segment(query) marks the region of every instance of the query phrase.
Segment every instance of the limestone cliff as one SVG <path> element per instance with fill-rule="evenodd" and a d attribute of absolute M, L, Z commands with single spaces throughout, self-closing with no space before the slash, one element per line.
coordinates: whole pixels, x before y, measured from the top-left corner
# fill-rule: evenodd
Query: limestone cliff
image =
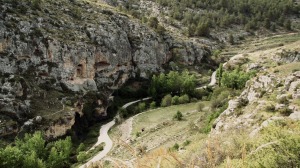
<path fill-rule="evenodd" d="M 202 58 L 209 54 L 207 47 L 197 45 L 192 42 L 180 41 L 174 39 L 171 35 L 158 33 L 128 16 L 117 12 L 114 8 L 94 2 L 75 0 L 49 1 L 14 1 L 0 0 L 0 74 L 1 78 L 0 103 L 0 136 L 18 132 L 25 129 L 41 128 L 46 130 L 48 136 L 54 137 L 63 135 L 75 123 L 75 113 L 83 117 L 86 100 L 83 96 L 90 92 L 95 93 L 91 100 L 93 104 L 92 116 L 97 118 L 107 115 L 106 110 L 109 104 L 109 96 L 130 78 L 137 75 L 147 78 L 152 73 L 162 71 L 162 66 L 178 53 L 188 55 L 182 61 L 188 65 L 193 65 L 201 62 Z M 36 122 L 36 116 L 45 122 Z M 59 129 L 59 125 L 68 129 Z"/>

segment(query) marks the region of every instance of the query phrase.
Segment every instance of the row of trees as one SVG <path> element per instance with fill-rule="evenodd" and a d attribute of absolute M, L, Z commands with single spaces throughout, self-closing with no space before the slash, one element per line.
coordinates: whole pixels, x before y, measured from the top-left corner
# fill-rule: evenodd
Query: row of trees
<path fill-rule="evenodd" d="M 0 167 L 5 168 L 45 168 L 49 168 L 70 167 L 70 157 L 72 150 L 72 144 L 70 136 L 64 139 L 65 140 L 60 140 L 52 142 L 47 144 L 41 132 L 37 132 L 32 135 L 26 134 L 24 139 L 17 139 L 14 146 L 9 145 L 4 148 L 0 149 Z"/>
<path fill-rule="evenodd" d="M 187 94 L 189 95 L 193 93 L 196 87 L 196 79 L 195 75 L 191 75 L 187 70 L 181 73 L 173 71 L 171 71 L 167 74 L 162 73 L 159 75 L 153 75 L 149 89 L 149 94 L 154 98 L 155 98 L 160 95 L 168 93 Z"/>

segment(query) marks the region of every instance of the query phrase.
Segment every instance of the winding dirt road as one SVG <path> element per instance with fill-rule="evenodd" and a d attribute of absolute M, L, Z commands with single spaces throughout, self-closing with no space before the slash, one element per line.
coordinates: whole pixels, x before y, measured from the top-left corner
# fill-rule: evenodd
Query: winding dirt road
<path fill-rule="evenodd" d="M 211 80 L 209 84 L 207 85 L 196 88 L 197 89 L 207 88 L 207 86 L 212 86 L 216 85 L 217 79 L 216 81 L 216 77 L 217 71 L 214 71 L 211 77 Z"/>
<path fill-rule="evenodd" d="M 102 143 L 105 143 L 105 145 L 104 149 L 92 158 L 86 163 L 81 166 L 80 167 L 80 168 L 84 168 L 90 166 L 92 163 L 100 160 L 107 155 L 110 150 L 111 150 L 113 146 L 113 142 L 112 141 L 108 135 L 108 131 L 109 131 L 111 127 L 115 125 L 115 121 L 113 118 L 113 120 L 106 124 L 102 126 L 101 127 L 100 132 L 97 143 L 93 145 L 93 147 L 88 150 L 90 150 L 94 149 L 94 148 Z M 130 102 L 122 106 L 122 108 L 126 108 L 125 109 L 131 105 L 135 104 L 139 102 L 144 101 L 151 99 L 151 97 L 147 97 L 147 98 L 142 99 Z"/>

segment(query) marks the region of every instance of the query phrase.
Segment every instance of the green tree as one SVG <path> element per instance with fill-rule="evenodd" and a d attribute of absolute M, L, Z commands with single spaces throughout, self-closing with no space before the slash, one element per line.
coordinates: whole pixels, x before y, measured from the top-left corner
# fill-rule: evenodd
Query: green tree
<path fill-rule="evenodd" d="M 7 168 L 18 168 L 22 167 L 22 163 L 24 159 L 24 155 L 23 155 L 21 150 L 16 147 L 7 146 L 5 149 L 1 149 L 0 152 L 0 167 Z"/>
<path fill-rule="evenodd" d="M 17 139 L 16 142 L 15 141 L 17 147 L 24 153 L 29 153 L 29 154 L 34 152 L 37 156 L 39 158 L 45 158 L 47 154 L 47 152 L 45 148 L 45 144 L 46 142 L 43 137 L 42 133 L 39 131 L 31 135 L 26 133 L 24 139 Z"/>
<path fill-rule="evenodd" d="M 34 152 L 35 151 L 31 152 L 31 154 L 26 156 L 23 161 L 24 162 L 22 167 L 25 168 L 46 168 L 46 164 L 42 161 L 44 160 L 39 159 L 36 153 Z"/>
<path fill-rule="evenodd" d="M 48 167 L 54 168 L 59 167 L 63 167 L 68 166 L 71 152 L 72 148 L 71 138 L 69 137 L 68 137 L 64 140 L 59 140 L 55 142 L 51 148 L 50 155 L 49 153 L 48 162 L 47 160 Z M 52 144 L 49 145 L 52 146 Z"/>
<path fill-rule="evenodd" d="M 189 72 L 188 71 L 184 71 L 181 75 L 182 81 L 181 88 L 182 86 L 181 92 L 185 94 L 192 94 L 194 91 L 196 87 L 196 79 L 195 75 L 189 75 Z"/>

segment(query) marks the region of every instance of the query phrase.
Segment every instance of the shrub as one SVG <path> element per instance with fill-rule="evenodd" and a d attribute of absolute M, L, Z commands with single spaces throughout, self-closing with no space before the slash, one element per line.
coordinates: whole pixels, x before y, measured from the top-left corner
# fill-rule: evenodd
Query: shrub
<path fill-rule="evenodd" d="M 229 43 L 232 45 L 234 44 L 234 38 L 232 34 L 230 34 L 228 38 Z"/>
<path fill-rule="evenodd" d="M 287 107 L 285 107 L 283 108 L 278 110 L 281 115 L 285 116 L 289 116 L 293 111 Z"/>
<path fill-rule="evenodd" d="M 190 121 L 189 124 L 189 130 L 192 131 L 198 131 L 199 129 L 199 127 L 192 121 Z"/>
<path fill-rule="evenodd" d="M 176 119 L 177 121 L 181 121 L 183 117 L 182 113 L 180 111 L 176 111 L 178 112 L 173 116 L 173 119 Z"/>
<path fill-rule="evenodd" d="M 80 144 L 76 150 L 77 153 L 84 151 L 85 147 L 86 146 L 82 143 L 80 143 Z"/>
<path fill-rule="evenodd" d="M 211 102 L 211 108 L 214 109 L 219 108 L 223 106 L 225 102 L 221 99 L 213 99 Z"/>
<path fill-rule="evenodd" d="M 248 99 L 245 99 L 243 98 L 239 100 L 238 104 L 238 108 L 244 107 L 245 106 L 249 103 Z"/>
<path fill-rule="evenodd" d="M 271 105 L 266 106 L 266 108 L 265 108 L 267 112 L 274 112 L 275 111 L 275 107 L 272 103 Z"/>
<path fill-rule="evenodd" d="M 84 152 L 79 152 L 79 154 L 77 156 L 77 161 L 81 163 L 82 163 L 86 160 L 88 159 L 88 154 L 87 156 L 86 152 L 82 151 Z"/>
<path fill-rule="evenodd" d="M 144 145 L 139 145 L 138 147 L 137 145 L 136 151 L 139 155 L 143 154 L 147 151 L 147 147 Z"/>
<path fill-rule="evenodd" d="M 164 107 L 170 106 L 172 101 L 172 97 L 169 93 L 168 95 L 164 96 L 163 100 L 162 98 L 161 106 Z"/>
<path fill-rule="evenodd" d="M 159 22 L 157 18 L 156 17 L 152 17 L 150 18 L 149 18 L 148 22 L 149 26 L 155 29 L 157 29 L 157 28 L 159 24 Z"/>
<path fill-rule="evenodd" d="M 175 150 L 179 150 L 179 146 L 180 147 L 178 143 L 175 143 L 172 148 Z"/>
<path fill-rule="evenodd" d="M 146 108 L 146 103 L 144 102 L 142 102 L 138 104 L 138 108 L 139 112 L 141 112 L 145 110 Z"/>
<path fill-rule="evenodd" d="M 172 99 L 172 105 L 176 105 L 179 104 L 179 96 L 174 96 Z"/>
<path fill-rule="evenodd" d="M 156 102 L 154 101 L 153 100 L 150 104 L 150 109 L 152 109 L 156 108 Z"/>
<path fill-rule="evenodd" d="M 124 108 L 120 108 L 119 110 L 119 114 L 122 118 L 126 118 L 128 115 L 128 110 Z"/>
<path fill-rule="evenodd" d="M 198 102 L 198 110 L 199 112 L 203 111 L 204 107 L 205 107 L 204 103 L 200 102 L 199 104 Z"/>
<path fill-rule="evenodd" d="M 278 99 L 278 103 L 283 104 L 284 104 L 288 105 L 289 103 L 289 99 L 288 101 L 287 97 L 284 96 Z"/>
<path fill-rule="evenodd" d="M 192 141 L 186 140 L 183 144 L 183 146 L 188 146 L 191 142 Z"/>
<path fill-rule="evenodd" d="M 186 94 L 184 95 L 179 97 L 179 103 L 182 104 L 189 103 L 190 99 L 188 95 Z"/>
<path fill-rule="evenodd" d="M 136 137 L 140 137 L 141 133 L 142 132 L 137 131 L 139 132 L 136 132 L 135 136 L 136 134 Z"/>
<path fill-rule="evenodd" d="M 199 99 L 203 99 L 203 97 L 208 96 L 209 96 L 210 92 L 210 90 L 205 89 L 201 88 L 203 89 L 198 89 L 193 92 L 191 96 L 196 98 Z"/>
<path fill-rule="evenodd" d="M 41 8 L 43 5 L 44 1 L 42 0 L 32 0 L 32 5 L 34 6 L 31 6 L 35 9 L 41 9 Z"/>

